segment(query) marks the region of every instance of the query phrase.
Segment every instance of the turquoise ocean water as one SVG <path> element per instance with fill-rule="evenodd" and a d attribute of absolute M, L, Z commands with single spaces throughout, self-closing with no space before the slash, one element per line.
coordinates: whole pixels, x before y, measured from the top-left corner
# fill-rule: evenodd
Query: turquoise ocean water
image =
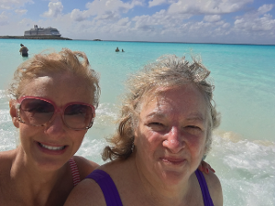
<path fill-rule="evenodd" d="M 220 128 L 214 133 L 212 150 L 206 159 L 216 171 L 221 181 L 223 189 L 225 206 L 275 206 L 275 200 L 275 64 L 275 46 L 245 45 L 188 44 L 172 43 L 126 42 L 90 41 L 35 40 L 8 40 L 0 39 L 0 142 L 0 151 L 16 148 L 18 134 L 10 120 L 8 106 L 8 99 L 5 94 L 5 90 L 17 66 L 25 60 L 19 54 L 20 43 L 26 44 L 30 51 L 30 57 L 46 49 L 52 49 L 59 51 L 65 47 L 75 50 L 85 51 L 93 68 L 100 73 L 102 93 L 95 123 L 93 127 L 88 132 L 80 149 L 77 154 L 102 164 L 100 154 L 106 142 L 104 138 L 110 136 L 114 130 L 113 123 L 117 116 L 117 110 L 120 101 L 119 97 L 124 91 L 123 83 L 129 74 L 143 67 L 146 63 L 151 62 L 160 56 L 166 54 L 175 54 L 180 57 L 191 52 L 201 55 L 204 64 L 211 72 L 212 80 L 216 86 L 214 98 L 218 109 L 222 115 L 222 122 Z M 116 47 L 123 48 L 125 52 L 114 53 Z"/>

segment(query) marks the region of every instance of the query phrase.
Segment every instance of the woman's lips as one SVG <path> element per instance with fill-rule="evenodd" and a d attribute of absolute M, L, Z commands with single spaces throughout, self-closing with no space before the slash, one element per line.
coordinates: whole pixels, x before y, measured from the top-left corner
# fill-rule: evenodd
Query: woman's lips
<path fill-rule="evenodd" d="M 183 158 L 180 158 L 168 157 L 162 157 L 161 159 L 165 164 L 174 165 L 182 165 L 187 161 Z"/>

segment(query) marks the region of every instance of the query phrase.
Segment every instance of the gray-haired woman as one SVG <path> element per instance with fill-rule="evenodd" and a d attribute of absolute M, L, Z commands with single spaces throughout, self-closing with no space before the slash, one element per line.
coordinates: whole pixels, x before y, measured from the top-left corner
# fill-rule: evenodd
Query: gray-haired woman
<path fill-rule="evenodd" d="M 121 112 L 121 117 L 116 135 L 111 138 L 112 147 L 105 147 L 103 158 L 113 160 L 93 172 L 72 191 L 65 205 L 128 206 L 152 205 L 195 206 L 218 206 L 223 205 L 222 189 L 219 180 L 215 174 L 211 172 L 207 175 L 202 174 L 198 169 L 200 162 L 210 149 L 212 132 L 219 124 L 219 119 L 213 101 L 213 86 L 206 79 L 210 72 L 197 60 L 191 64 L 183 58 L 178 58 L 174 56 L 166 56 L 161 58 L 154 64 L 149 65 L 129 79 L 129 92 L 126 96 Z"/>

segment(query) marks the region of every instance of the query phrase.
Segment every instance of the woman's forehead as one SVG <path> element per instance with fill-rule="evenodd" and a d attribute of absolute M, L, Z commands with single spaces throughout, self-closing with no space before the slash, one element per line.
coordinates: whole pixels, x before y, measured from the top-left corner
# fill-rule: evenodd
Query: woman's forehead
<path fill-rule="evenodd" d="M 186 96 L 191 93 L 195 93 L 197 96 L 202 97 L 204 96 L 202 94 L 196 85 L 189 83 L 190 84 L 186 84 L 175 86 L 166 87 L 164 86 L 160 86 L 153 89 L 152 89 L 146 93 L 145 93 L 141 99 L 142 104 L 146 104 L 157 99 L 164 99 L 167 97 L 177 99 L 182 96 Z M 176 95 L 172 96 L 171 95 L 172 93 L 176 93 Z"/>
<path fill-rule="evenodd" d="M 85 86 L 85 81 L 83 81 L 83 77 L 75 75 L 69 72 L 62 72 L 50 73 L 50 72 L 46 74 L 41 74 L 31 79 L 26 79 L 21 86 L 22 88 L 26 87 L 30 84 L 36 85 L 42 87 L 45 85 L 49 86 L 51 85 L 58 84 L 62 85 L 63 82 L 64 84 L 71 81 L 72 83 L 72 84 L 77 82 L 76 86 Z"/>
<path fill-rule="evenodd" d="M 56 75 L 41 76 L 31 80 L 25 83 L 24 88 L 22 91 L 22 95 L 30 95 L 44 97 L 65 96 L 70 96 L 72 99 L 75 98 L 79 99 L 79 97 L 85 96 L 85 99 L 89 99 L 93 100 L 92 89 L 87 86 L 85 81 L 84 81 L 79 77 L 71 75 L 65 74 L 64 75 L 60 74 L 54 74 Z M 70 95 L 65 95 L 68 94 Z"/>
<path fill-rule="evenodd" d="M 156 89 L 155 91 L 145 95 L 143 99 L 141 100 L 140 109 L 142 110 L 151 108 L 151 110 L 158 111 L 165 107 L 169 108 L 169 111 L 172 110 L 180 112 L 188 107 L 189 112 L 194 114 L 199 112 L 205 114 L 207 103 L 201 92 L 200 92 L 198 88 L 192 85 L 185 85 L 180 87 L 160 88 Z"/>

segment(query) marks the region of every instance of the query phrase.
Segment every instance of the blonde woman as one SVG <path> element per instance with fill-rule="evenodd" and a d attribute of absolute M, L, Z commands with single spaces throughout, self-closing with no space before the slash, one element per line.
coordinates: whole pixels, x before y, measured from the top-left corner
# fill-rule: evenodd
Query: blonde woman
<path fill-rule="evenodd" d="M 41 205 L 58 206 L 63 205 L 68 195 L 75 185 L 76 185 L 98 166 L 97 164 L 81 157 L 74 156 L 75 152 L 78 150 L 87 131 L 92 126 L 100 92 L 98 76 L 91 68 L 88 60 L 85 54 L 81 52 L 74 52 L 68 49 L 65 49 L 58 53 L 42 54 L 36 55 L 18 67 L 14 75 L 13 82 L 9 90 L 12 97 L 10 101 L 10 113 L 14 126 L 18 129 L 20 141 L 20 145 L 15 149 L 10 151 L 0 152 L 0 205 L 16 206 L 20 205 L 35 206 Z"/>

